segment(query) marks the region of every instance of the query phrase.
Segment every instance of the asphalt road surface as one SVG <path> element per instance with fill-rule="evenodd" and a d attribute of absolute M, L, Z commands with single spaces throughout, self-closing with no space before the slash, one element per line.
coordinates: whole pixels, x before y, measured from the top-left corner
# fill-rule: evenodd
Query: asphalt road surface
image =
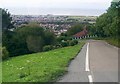
<path fill-rule="evenodd" d="M 81 51 L 78 55 L 70 64 L 68 68 L 68 73 L 66 73 L 63 77 L 62 76 L 58 82 L 87 82 L 91 83 L 98 82 L 118 82 L 118 48 L 115 47 L 110 45 L 103 41 L 93 40 L 89 40 L 83 47 Z"/>

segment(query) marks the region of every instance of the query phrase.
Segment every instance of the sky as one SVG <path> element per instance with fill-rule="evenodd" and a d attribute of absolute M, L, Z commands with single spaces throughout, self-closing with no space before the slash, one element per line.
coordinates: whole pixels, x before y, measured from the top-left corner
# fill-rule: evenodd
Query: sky
<path fill-rule="evenodd" d="M 99 15 L 105 12 L 110 5 L 110 4 L 112 0 L 0 0 L 0 7 L 8 9 L 11 14 L 20 14 L 27 15 L 25 14 L 35 15 L 50 14 L 67 15 Z"/>

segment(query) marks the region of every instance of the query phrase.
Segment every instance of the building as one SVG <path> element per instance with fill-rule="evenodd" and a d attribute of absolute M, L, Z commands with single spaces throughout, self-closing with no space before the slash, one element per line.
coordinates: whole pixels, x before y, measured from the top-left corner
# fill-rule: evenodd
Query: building
<path fill-rule="evenodd" d="M 76 33 L 78 34 L 73 35 L 73 39 L 79 39 L 86 38 L 88 34 L 88 32 L 86 28 L 86 25 L 83 30 L 83 31 Z"/>

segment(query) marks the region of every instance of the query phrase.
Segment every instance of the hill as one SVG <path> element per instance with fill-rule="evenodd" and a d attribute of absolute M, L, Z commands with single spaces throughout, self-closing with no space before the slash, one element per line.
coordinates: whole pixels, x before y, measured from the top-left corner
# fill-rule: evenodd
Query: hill
<path fill-rule="evenodd" d="M 3 73 L 2 80 L 4 82 L 48 82 L 55 81 L 59 76 L 63 75 L 63 72 L 64 74 L 66 70 L 69 63 L 71 59 L 73 59 L 82 47 L 84 43 L 83 42 L 77 45 L 63 48 L 57 49 L 47 52 L 37 53 L 25 55 L 11 58 L 11 59 L 4 61 L 3 60 L 2 67 L 3 65 L 2 69 Z"/>

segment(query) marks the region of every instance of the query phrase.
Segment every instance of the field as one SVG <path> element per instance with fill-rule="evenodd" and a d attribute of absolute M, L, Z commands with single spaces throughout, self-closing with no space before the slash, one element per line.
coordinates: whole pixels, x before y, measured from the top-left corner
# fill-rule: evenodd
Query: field
<path fill-rule="evenodd" d="M 51 82 L 56 80 L 57 78 L 65 73 L 67 69 L 67 67 L 71 59 L 73 59 L 77 54 L 84 44 L 84 42 L 81 42 L 80 44 L 73 46 L 61 48 L 60 49 L 56 49 L 51 51 L 39 53 L 32 54 L 20 56 L 11 58 L 11 59 L 4 61 L 3 60 L 2 67 L 2 71 L 3 69 L 2 75 L 3 73 L 2 80 L 4 82 Z"/>
<path fill-rule="evenodd" d="M 75 19 L 79 21 L 84 21 L 85 19 L 89 20 L 96 21 L 97 17 L 98 16 L 69 16 L 69 19 Z"/>

